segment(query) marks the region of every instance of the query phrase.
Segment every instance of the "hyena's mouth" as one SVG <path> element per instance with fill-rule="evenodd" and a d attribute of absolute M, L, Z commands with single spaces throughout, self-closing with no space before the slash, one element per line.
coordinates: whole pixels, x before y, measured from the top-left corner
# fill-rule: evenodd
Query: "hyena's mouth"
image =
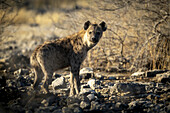
<path fill-rule="evenodd" d="M 98 41 L 98 39 L 94 38 L 92 38 L 92 42 L 95 43 L 99 42 Z"/>

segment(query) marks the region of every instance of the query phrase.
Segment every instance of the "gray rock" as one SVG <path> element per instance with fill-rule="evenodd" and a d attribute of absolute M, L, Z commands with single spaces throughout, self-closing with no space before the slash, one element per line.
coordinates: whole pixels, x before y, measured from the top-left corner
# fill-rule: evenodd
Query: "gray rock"
<path fill-rule="evenodd" d="M 57 89 L 66 87 L 65 77 L 64 79 L 64 77 L 60 77 L 56 79 L 52 82 L 53 91 L 54 90 L 55 91 Z"/>
<path fill-rule="evenodd" d="M 54 71 L 53 76 L 56 78 L 58 78 L 62 76 L 60 75 L 55 72 Z"/>
<path fill-rule="evenodd" d="M 91 106 L 90 110 L 100 110 L 101 106 L 98 102 L 94 101 L 91 102 Z"/>
<path fill-rule="evenodd" d="M 88 73 L 92 73 L 93 74 L 94 73 L 92 68 L 88 67 L 84 67 L 86 68 L 82 68 L 80 71 L 80 75 Z"/>
<path fill-rule="evenodd" d="M 95 76 L 95 78 L 100 80 L 104 79 L 104 76 L 100 74 L 96 73 Z"/>
<path fill-rule="evenodd" d="M 42 100 L 41 103 L 42 104 L 46 107 L 52 105 L 53 102 L 55 102 L 55 96 L 51 96 L 47 98 Z"/>
<path fill-rule="evenodd" d="M 85 84 L 81 86 L 80 95 L 86 95 L 92 93 L 97 93 L 95 91 L 90 88 L 88 84 Z"/>
<path fill-rule="evenodd" d="M 109 96 L 109 94 L 103 94 L 101 95 L 105 98 L 108 98 Z"/>
<path fill-rule="evenodd" d="M 79 100 L 84 101 L 89 103 L 90 102 L 87 96 L 85 95 L 80 95 L 78 96 Z"/>
<path fill-rule="evenodd" d="M 87 98 L 91 101 L 95 100 L 95 95 L 93 94 L 89 94 L 88 93 Z"/>
<path fill-rule="evenodd" d="M 52 112 L 53 113 L 62 113 L 62 110 L 61 109 L 57 109 Z"/>
<path fill-rule="evenodd" d="M 115 109 L 120 110 L 122 110 L 124 108 L 124 104 L 120 103 L 122 102 L 117 102 L 115 105 Z"/>
<path fill-rule="evenodd" d="M 110 90 L 110 92 L 111 94 L 116 93 L 126 95 L 134 95 L 144 93 L 146 92 L 145 85 L 136 83 L 116 83 Z"/>
<path fill-rule="evenodd" d="M 94 92 L 95 91 L 90 88 L 83 88 L 82 90 L 81 88 L 80 95 L 86 95 L 92 93 L 90 92 Z"/>
<path fill-rule="evenodd" d="M 72 109 L 67 107 L 63 107 L 62 109 L 62 113 L 73 113 Z"/>
<path fill-rule="evenodd" d="M 155 77 L 156 75 L 157 74 L 164 73 L 168 71 L 169 70 L 149 70 L 151 71 L 147 71 L 145 75 L 147 76 L 145 77 Z"/>
<path fill-rule="evenodd" d="M 26 110 L 25 113 L 34 113 L 30 110 Z"/>
<path fill-rule="evenodd" d="M 75 107 L 73 110 L 74 113 L 83 113 L 83 110 L 79 107 Z"/>
<path fill-rule="evenodd" d="M 108 77 L 108 80 L 116 80 L 116 77 L 110 76 L 112 77 Z"/>
<path fill-rule="evenodd" d="M 138 101 L 133 101 L 128 104 L 130 110 L 131 109 L 135 109 L 139 107 Z"/>
<path fill-rule="evenodd" d="M 167 113 L 169 113 L 170 111 L 170 104 L 166 107 L 167 109 Z"/>
<path fill-rule="evenodd" d="M 22 68 L 14 72 L 14 75 L 28 75 L 29 74 L 29 70 L 27 69 L 22 69 Z"/>
<path fill-rule="evenodd" d="M 145 72 L 136 72 L 132 74 L 131 77 L 138 77 L 146 75 L 145 74 Z"/>
<path fill-rule="evenodd" d="M 69 103 L 68 108 L 72 108 L 70 109 L 77 107 L 79 107 L 79 103 L 72 103 L 74 104 L 70 104 Z"/>
<path fill-rule="evenodd" d="M 94 73 L 92 68 L 87 67 L 85 68 L 84 68 L 80 70 L 80 74 L 78 75 L 80 75 L 80 79 L 86 79 L 93 78 Z"/>
<path fill-rule="evenodd" d="M 96 80 L 94 79 L 90 79 L 87 84 L 91 87 L 90 88 L 94 90 L 96 86 Z"/>
<path fill-rule="evenodd" d="M 80 104 L 81 100 L 79 98 L 73 97 L 69 97 L 65 100 L 67 101 L 67 105 L 73 104 L 76 103 Z"/>
<path fill-rule="evenodd" d="M 47 112 L 51 112 L 55 110 L 57 108 L 54 106 L 49 106 L 47 107 L 39 107 L 39 110 L 42 111 Z"/>
<path fill-rule="evenodd" d="M 107 72 L 118 72 L 119 68 L 116 66 L 108 66 L 106 69 Z"/>
<path fill-rule="evenodd" d="M 89 103 L 91 102 L 81 101 L 80 106 L 82 109 L 89 109 L 91 104 Z"/>
<path fill-rule="evenodd" d="M 156 78 L 157 82 L 166 83 L 166 82 L 170 82 L 170 71 L 168 71 L 168 72 L 160 74 L 156 74 Z"/>

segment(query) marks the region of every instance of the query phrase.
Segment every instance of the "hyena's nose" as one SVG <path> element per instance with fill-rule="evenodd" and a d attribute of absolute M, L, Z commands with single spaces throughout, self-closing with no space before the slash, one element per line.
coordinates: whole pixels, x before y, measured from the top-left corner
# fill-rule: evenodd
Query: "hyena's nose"
<path fill-rule="evenodd" d="M 98 42 L 97 38 L 93 37 L 92 40 L 94 43 Z"/>

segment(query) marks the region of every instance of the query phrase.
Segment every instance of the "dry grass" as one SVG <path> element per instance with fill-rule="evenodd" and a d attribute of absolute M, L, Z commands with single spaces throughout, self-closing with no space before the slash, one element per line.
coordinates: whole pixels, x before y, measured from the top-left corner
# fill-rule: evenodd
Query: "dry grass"
<path fill-rule="evenodd" d="M 2 21 L 1 19 L 1 24 L 2 22 L 4 23 L 8 23 L 17 25 L 18 24 L 29 24 L 36 23 L 41 25 L 52 24 L 54 19 L 55 22 L 57 22 L 60 14 L 59 14 L 55 12 L 48 12 L 44 14 L 37 14 L 35 11 L 31 10 L 27 10 L 24 8 L 23 8 L 19 10 L 15 9 L 14 10 L 10 12 L 6 12 L 5 10 L 0 10 L 0 14 L 2 14 L 0 18 L 2 18 L 2 16 L 6 13 L 5 19 L 4 17 Z"/>

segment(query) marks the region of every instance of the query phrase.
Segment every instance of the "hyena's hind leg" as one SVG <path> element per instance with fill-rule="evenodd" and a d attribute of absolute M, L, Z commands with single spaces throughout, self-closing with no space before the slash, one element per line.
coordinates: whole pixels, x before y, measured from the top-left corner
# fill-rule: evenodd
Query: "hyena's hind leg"
<path fill-rule="evenodd" d="M 41 65 L 43 73 L 44 73 L 44 78 L 42 86 L 42 90 L 43 89 L 45 94 L 49 93 L 49 88 L 48 88 L 51 83 L 52 83 L 52 79 L 53 71 L 52 70 L 47 68 L 46 66 L 42 65 Z"/>
<path fill-rule="evenodd" d="M 35 77 L 33 86 L 34 90 L 36 90 L 37 92 L 38 88 L 38 87 L 43 78 L 44 75 L 40 67 L 34 67 L 34 69 Z"/>

